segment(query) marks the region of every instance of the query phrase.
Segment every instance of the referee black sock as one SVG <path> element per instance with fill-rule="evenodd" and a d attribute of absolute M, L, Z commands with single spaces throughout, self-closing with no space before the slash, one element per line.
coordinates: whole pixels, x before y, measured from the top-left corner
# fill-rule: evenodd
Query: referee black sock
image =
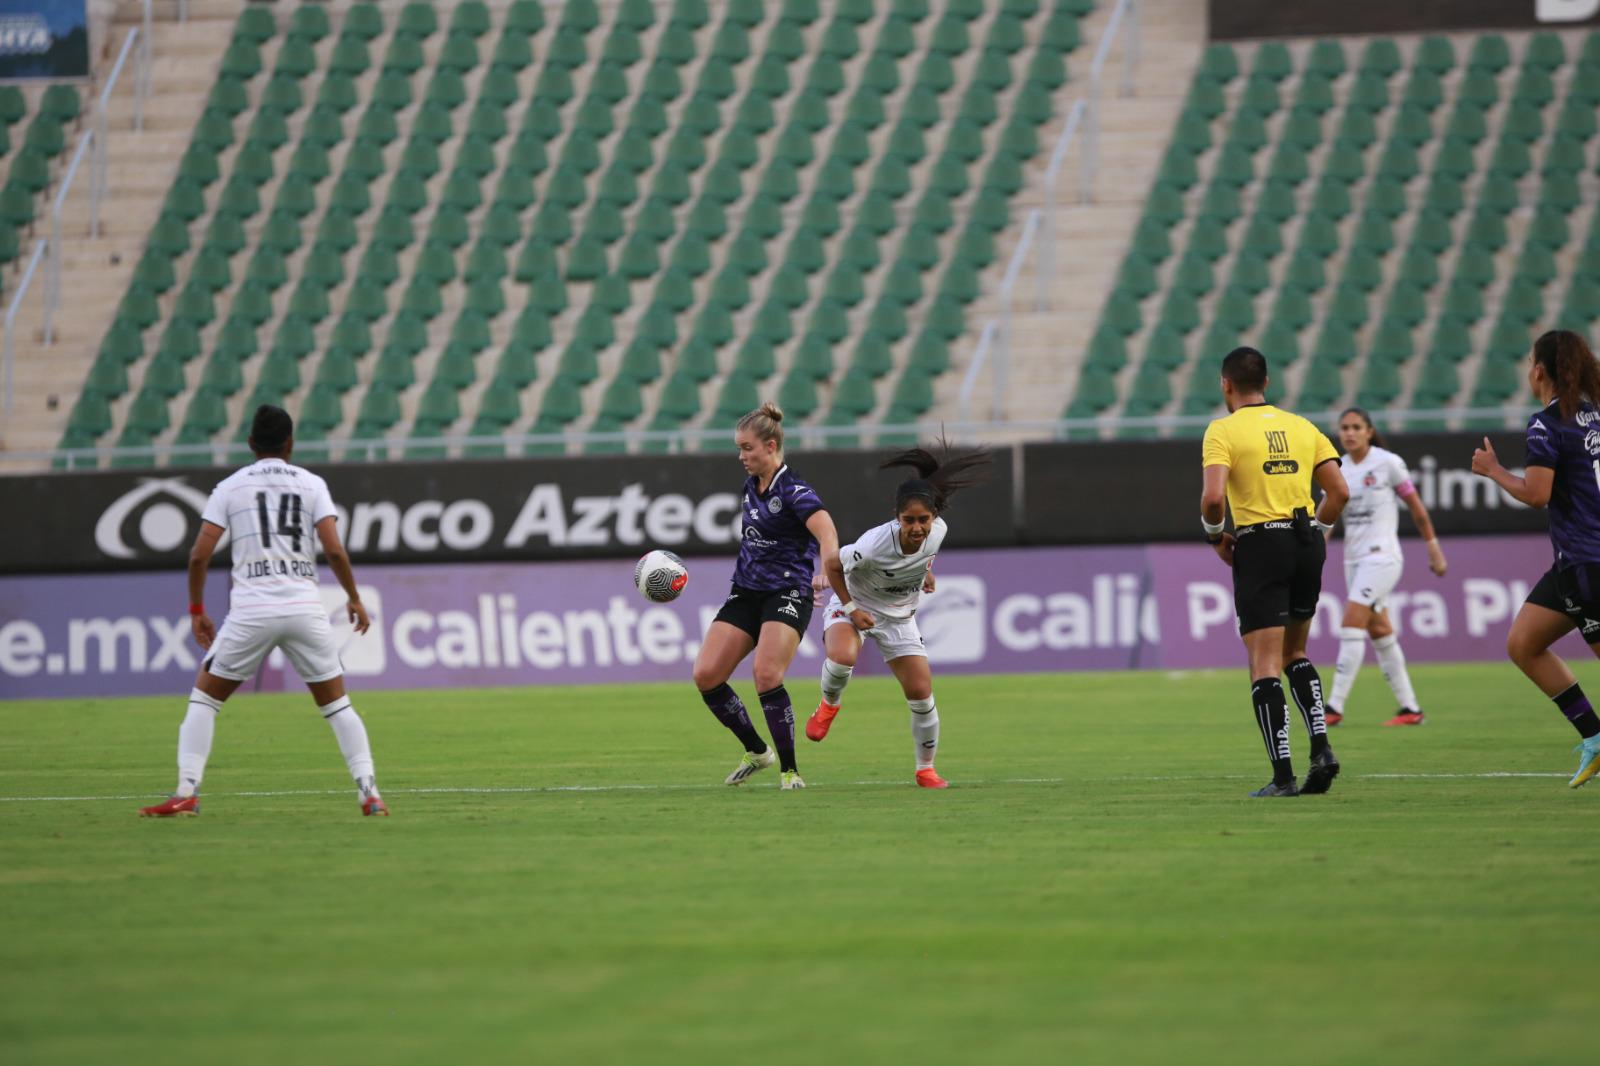
<path fill-rule="evenodd" d="M 1293 783 L 1294 777 L 1290 755 L 1286 698 L 1280 680 L 1274 677 L 1257 680 L 1252 685 L 1252 701 L 1257 721 L 1272 765 L 1275 785 L 1287 785 Z"/>
<path fill-rule="evenodd" d="M 749 752 L 759 754 L 767 751 L 767 745 L 754 728 L 745 706 L 729 684 L 725 683 L 715 688 L 701 693 L 703 700 L 720 722 L 734 734 Z"/>
<path fill-rule="evenodd" d="M 1313 759 L 1328 748 L 1323 689 L 1319 673 L 1309 659 L 1302 658 L 1289 663 L 1285 671 L 1290 689 L 1310 737 L 1311 754 Z"/>
<path fill-rule="evenodd" d="M 1580 685 L 1576 683 L 1554 697 L 1553 701 L 1584 739 L 1600 735 L 1600 718 L 1582 691 Z"/>

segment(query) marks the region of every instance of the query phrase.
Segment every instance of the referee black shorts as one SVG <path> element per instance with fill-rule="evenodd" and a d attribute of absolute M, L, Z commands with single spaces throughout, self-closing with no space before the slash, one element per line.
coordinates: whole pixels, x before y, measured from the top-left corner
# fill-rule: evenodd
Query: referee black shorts
<path fill-rule="evenodd" d="M 1562 567 L 1555 564 L 1544 574 L 1528 595 L 1526 602 L 1567 615 L 1580 631 L 1584 640 L 1591 645 L 1600 646 L 1600 564 L 1580 563 Z"/>
<path fill-rule="evenodd" d="M 1321 533 L 1313 530 L 1308 540 L 1287 521 L 1262 523 L 1237 530 L 1232 571 L 1236 611 L 1241 635 L 1259 629 L 1285 626 L 1291 620 L 1306 620 L 1315 615 L 1321 591 L 1321 578 L 1327 546 Z"/>

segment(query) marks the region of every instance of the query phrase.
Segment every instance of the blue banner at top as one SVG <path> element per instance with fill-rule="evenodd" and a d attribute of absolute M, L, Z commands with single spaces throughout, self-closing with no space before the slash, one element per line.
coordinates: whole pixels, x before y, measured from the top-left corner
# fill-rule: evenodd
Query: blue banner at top
<path fill-rule="evenodd" d="M 0 0 L 0 79 L 59 79 L 88 77 L 89 72 L 89 34 L 86 0 Z"/>

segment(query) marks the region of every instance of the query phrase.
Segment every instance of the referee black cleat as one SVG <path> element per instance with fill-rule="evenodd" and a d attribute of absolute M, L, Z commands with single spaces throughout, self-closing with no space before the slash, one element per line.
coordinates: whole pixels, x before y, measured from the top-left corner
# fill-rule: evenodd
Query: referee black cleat
<path fill-rule="evenodd" d="M 1340 771 L 1340 764 L 1331 747 L 1325 747 L 1321 753 L 1312 757 L 1310 766 L 1300 790 L 1300 794 L 1323 794 L 1328 792 Z"/>
<path fill-rule="evenodd" d="M 1251 792 L 1250 797 L 1263 798 L 1293 797 L 1300 795 L 1300 791 L 1292 779 L 1289 783 L 1282 785 L 1273 782 Z"/>

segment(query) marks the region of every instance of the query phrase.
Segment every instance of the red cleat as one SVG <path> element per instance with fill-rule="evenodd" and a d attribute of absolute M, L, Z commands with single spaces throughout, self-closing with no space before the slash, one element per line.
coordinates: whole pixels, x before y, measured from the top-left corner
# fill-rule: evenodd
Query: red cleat
<path fill-rule="evenodd" d="M 807 721 L 805 728 L 806 735 L 811 741 L 820 742 L 825 738 L 835 717 L 840 711 L 840 705 L 830 705 L 823 700 Z"/>
<path fill-rule="evenodd" d="M 1414 726 L 1424 724 L 1425 716 L 1421 710 L 1402 710 L 1384 724 L 1388 726 Z"/>
<path fill-rule="evenodd" d="M 944 789 L 949 787 L 949 783 L 940 777 L 933 767 L 917 770 L 915 777 L 916 783 L 920 788 Z"/>
<path fill-rule="evenodd" d="M 1342 721 L 1344 717 L 1342 713 L 1328 707 L 1325 711 L 1325 725 L 1331 727 L 1339 725 Z"/>
<path fill-rule="evenodd" d="M 389 811 L 380 796 L 374 795 L 366 798 L 361 804 L 362 816 L 389 816 Z"/>
<path fill-rule="evenodd" d="M 139 812 L 141 817 L 187 817 L 199 815 L 199 801 L 197 795 L 182 797 L 174 795 L 159 804 L 143 808 Z"/>

